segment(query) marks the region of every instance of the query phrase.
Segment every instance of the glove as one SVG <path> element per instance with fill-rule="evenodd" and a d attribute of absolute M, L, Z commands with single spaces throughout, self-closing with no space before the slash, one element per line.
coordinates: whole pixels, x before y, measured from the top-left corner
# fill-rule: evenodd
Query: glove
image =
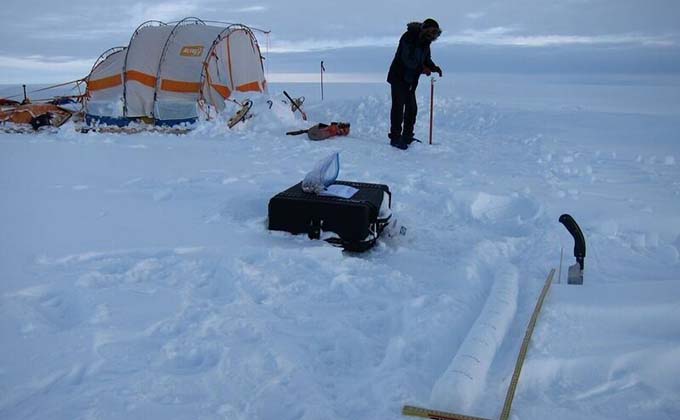
<path fill-rule="evenodd" d="M 422 73 L 426 75 L 426 76 L 430 76 L 432 71 L 431 69 L 426 66 L 424 66 L 423 69 Z"/>
<path fill-rule="evenodd" d="M 431 70 L 434 72 L 438 73 L 440 78 L 441 76 L 442 78 L 443 74 L 442 69 L 440 67 L 436 66 Z"/>

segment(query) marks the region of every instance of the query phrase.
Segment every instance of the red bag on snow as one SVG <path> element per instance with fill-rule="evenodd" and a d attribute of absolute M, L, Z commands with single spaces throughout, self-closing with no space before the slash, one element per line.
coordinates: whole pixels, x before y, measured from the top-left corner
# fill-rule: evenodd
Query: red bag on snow
<path fill-rule="evenodd" d="M 321 123 L 314 126 L 307 130 L 307 135 L 310 140 L 324 140 L 332 137 L 339 136 L 347 136 L 350 132 L 350 123 L 333 122 L 329 125 Z"/>

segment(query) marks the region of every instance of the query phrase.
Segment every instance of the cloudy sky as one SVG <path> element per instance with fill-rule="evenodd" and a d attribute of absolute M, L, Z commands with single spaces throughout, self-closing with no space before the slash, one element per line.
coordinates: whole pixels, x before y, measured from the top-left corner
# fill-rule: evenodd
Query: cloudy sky
<path fill-rule="evenodd" d="M 422 2 L 411 0 L 376 1 L 356 0 L 332 1 L 319 0 L 255 1 L 180 0 L 174 1 L 102 0 L 2 0 L 0 21 L 0 83 L 64 81 L 85 76 L 99 54 L 111 46 L 127 45 L 130 35 L 139 24 L 150 19 L 171 21 L 190 16 L 211 20 L 243 23 L 272 31 L 268 43 L 265 35 L 258 35 L 262 47 L 269 43 L 269 72 L 315 72 L 320 58 L 336 71 L 385 72 L 395 46 L 408 21 L 433 17 L 439 21 L 444 33 L 433 49 L 434 58 L 446 71 L 523 72 L 563 71 L 680 72 L 680 0 L 435 0 Z"/>

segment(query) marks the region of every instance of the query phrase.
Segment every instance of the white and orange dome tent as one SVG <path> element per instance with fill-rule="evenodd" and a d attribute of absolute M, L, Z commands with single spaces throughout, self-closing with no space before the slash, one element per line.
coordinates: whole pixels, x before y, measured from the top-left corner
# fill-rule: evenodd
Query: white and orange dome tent
<path fill-rule="evenodd" d="M 218 111 L 226 107 L 224 102 L 234 91 L 247 92 L 264 92 L 266 88 L 262 58 L 259 46 L 251 28 L 240 24 L 224 24 L 217 26 L 195 18 L 187 18 L 171 25 L 157 21 L 149 21 L 139 26 L 132 36 L 128 46 L 113 48 L 104 53 L 96 62 L 87 78 L 87 90 L 84 106 L 87 123 L 123 126 L 133 121 L 139 121 L 168 126 L 196 122 L 202 109 L 212 107 Z"/>

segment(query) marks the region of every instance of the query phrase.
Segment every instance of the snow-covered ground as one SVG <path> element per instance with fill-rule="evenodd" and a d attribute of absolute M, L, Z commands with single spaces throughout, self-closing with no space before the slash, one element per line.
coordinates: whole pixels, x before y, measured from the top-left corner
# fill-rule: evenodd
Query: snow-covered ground
<path fill-rule="evenodd" d="M 270 90 L 308 96 L 305 106 L 312 122 L 350 121 L 351 136 L 318 143 L 283 135 L 286 130 L 308 127 L 277 100 L 272 112 L 258 99 L 257 116 L 230 132 L 221 122 L 206 122 L 186 136 L 151 134 L 78 134 L 68 125 L 55 134 L 0 134 L 0 419 L 397 419 L 404 403 L 497 419 L 527 322 L 549 269 L 558 266 L 562 246 L 565 256 L 562 280 L 550 290 L 523 370 L 512 414 L 519 419 L 678 419 L 680 409 L 680 78 L 664 76 L 447 76 L 437 83 L 435 145 L 415 144 L 406 153 L 390 147 L 386 138 L 389 103 L 386 84 L 328 84 L 322 103 L 313 84 L 273 84 Z M 268 198 L 300 180 L 318 159 L 341 150 L 341 179 L 386 183 L 392 188 L 395 217 L 408 228 L 406 235 L 383 239 L 368 253 L 353 256 L 323 242 L 266 230 Z M 588 242 L 585 285 L 565 286 L 566 265 L 573 263 L 571 238 L 557 220 L 561 213 L 571 213 L 582 226 Z M 426 141 L 429 82 L 424 79 L 419 90 L 421 106 L 417 135 Z"/>

